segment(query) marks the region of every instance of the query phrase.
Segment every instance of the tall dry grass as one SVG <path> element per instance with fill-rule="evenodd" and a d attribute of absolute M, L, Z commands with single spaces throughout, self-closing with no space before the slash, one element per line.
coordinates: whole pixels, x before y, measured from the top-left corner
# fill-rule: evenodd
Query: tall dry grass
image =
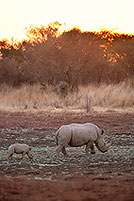
<path fill-rule="evenodd" d="M 112 85 L 101 84 L 100 86 L 90 85 L 86 87 L 80 85 L 77 92 L 68 92 L 67 96 L 63 97 L 55 92 L 54 92 L 52 87 L 48 86 L 44 89 L 38 84 L 34 85 L 24 85 L 19 88 L 10 87 L 4 84 L 0 86 L 0 109 L 3 110 L 45 110 L 49 109 L 52 110 L 56 108 L 71 109 L 83 109 L 87 111 L 93 110 L 95 107 L 99 107 L 111 109 L 120 108 L 124 109 L 129 108 L 134 108 L 134 88 L 128 83 L 121 83 L 117 85 L 111 84 Z"/>

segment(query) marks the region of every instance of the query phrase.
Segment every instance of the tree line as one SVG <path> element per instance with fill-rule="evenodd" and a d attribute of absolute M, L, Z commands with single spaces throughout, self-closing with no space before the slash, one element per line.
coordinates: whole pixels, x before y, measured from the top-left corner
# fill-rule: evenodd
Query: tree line
<path fill-rule="evenodd" d="M 134 35 L 122 34 L 114 33 L 107 30 L 102 30 L 99 32 L 83 32 L 77 28 L 73 28 L 70 30 L 59 33 L 59 31 L 62 25 L 57 22 L 49 24 L 47 27 L 43 26 L 38 27 L 32 26 L 26 29 L 26 35 L 28 39 L 18 43 L 13 41 L 3 40 L 0 41 L 0 84 L 5 83 L 14 86 L 19 86 L 25 83 L 31 84 L 36 83 L 40 83 L 44 85 L 50 85 L 54 86 L 61 82 L 65 83 L 71 88 L 77 88 L 78 85 L 86 85 L 92 83 L 99 84 L 103 82 L 108 83 L 117 83 L 129 79 L 134 79 Z"/>

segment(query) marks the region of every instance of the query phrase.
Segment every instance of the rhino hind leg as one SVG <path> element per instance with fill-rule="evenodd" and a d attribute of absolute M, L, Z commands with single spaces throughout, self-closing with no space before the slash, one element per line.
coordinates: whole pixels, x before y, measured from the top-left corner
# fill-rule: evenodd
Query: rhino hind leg
<path fill-rule="evenodd" d="M 63 152 L 64 156 L 67 156 L 67 153 L 64 146 L 62 149 L 62 154 Z"/>
<path fill-rule="evenodd" d="M 92 141 L 89 141 L 86 145 L 86 146 L 85 150 L 87 155 L 89 152 L 89 147 L 91 150 L 91 154 L 95 154 L 95 151 L 94 146 Z"/>
<path fill-rule="evenodd" d="M 58 157 L 60 152 L 62 151 L 63 147 L 62 145 L 58 145 L 58 147 L 56 151 L 56 156 Z"/>

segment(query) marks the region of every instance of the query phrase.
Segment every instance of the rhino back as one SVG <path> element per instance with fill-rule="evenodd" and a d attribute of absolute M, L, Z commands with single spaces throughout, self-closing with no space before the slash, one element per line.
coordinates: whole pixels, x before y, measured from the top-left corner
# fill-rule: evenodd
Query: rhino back
<path fill-rule="evenodd" d="M 16 153 L 20 153 L 29 151 L 29 146 L 26 144 L 18 144 L 20 143 L 16 144 L 15 143 L 14 150 Z"/>
<path fill-rule="evenodd" d="M 93 124 L 87 123 L 85 124 L 70 124 L 71 132 L 71 140 L 69 144 L 71 146 L 81 146 L 88 143 L 90 141 L 96 141 L 97 137 L 97 135 L 98 127 Z"/>

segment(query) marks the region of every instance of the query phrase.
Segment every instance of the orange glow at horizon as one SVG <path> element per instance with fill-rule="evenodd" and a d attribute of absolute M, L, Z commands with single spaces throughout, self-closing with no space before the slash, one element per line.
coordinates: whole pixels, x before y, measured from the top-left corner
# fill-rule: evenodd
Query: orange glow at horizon
<path fill-rule="evenodd" d="M 117 29 L 108 29 L 105 27 L 99 28 L 95 30 L 89 30 L 82 28 L 79 26 L 68 26 L 64 23 L 65 24 L 60 24 L 60 27 L 59 25 L 57 33 L 56 35 L 57 37 L 63 34 L 63 32 L 68 32 L 74 29 L 75 29 L 81 32 L 81 33 L 88 32 L 92 32 L 96 34 L 101 34 L 102 36 L 100 37 L 104 38 L 108 38 L 109 42 L 110 41 L 114 40 L 113 36 L 120 37 L 122 35 L 124 35 L 132 37 L 134 36 L 134 34 L 125 32 L 122 32 Z M 50 26 L 59 22 L 54 22 L 53 24 L 52 22 L 47 25 L 48 26 L 40 25 L 33 25 L 33 24 L 28 27 L 25 28 L 22 33 L 19 34 L 19 37 L 14 37 L 12 36 L 8 38 L 5 37 L 1 39 L 0 40 L 1 41 L 5 40 L 12 44 L 17 44 L 25 40 L 27 41 L 31 40 L 31 42 L 34 41 L 35 37 L 35 34 L 32 38 L 32 33 L 30 38 L 26 36 L 28 35 L 25 33 L 32 28 L 34 29 L 34 28 L 38 30 L 39 29 L 44 28 L 46 29 L 50 24 Z M 39 36 L 41 35 L 37 35 L 37 38 L 41 37 Z"/>
<path fill-rule="evenodd" d="M 15 0 L 5 0 L 0 3 L 1 8 L 0 17 L 1 21 L 0 22 L 0 40 L 6 38 L 10 41 L 13 37 L 15 40 L 20 41 L 27 38 L 25 34 L 25 27 L 29 28 L 31 24 L 38 27 L 42 25 L 46 27 L 49 23 L 57 21 L 63 25 L 65 25 L 61 27 L 61 33 L 65 28 L 65 32 L 66 31 L 74 27 L 78 27 L 82 31 L 95 31 L 99 33 L 100 29 L 113 30 L 113 32 L 128 34 L 134 34 L 134 28 L 132 19 L 134 19 L 134 14 L 133 10 L 134 6 L 134 0 L 118 0 L 113 0 L 112 3 L 105 0 L 81 0 L 83 1 L 73 0 L 64 1 L 62 0 L 25 0 L 21 1 Z"/>
<path fill-rule="evenodd" d="M 127 35 L 134 35 L 134 33 L 128 31 L 128 33 L 126 30 L 126 32 L 118 28 L 109 27 L 109 28 L 104 26 L 99 28 L 93 29 L 88 29 L 88 26 L 87 29 L 84 27 L 79 26 L 67 25 L 65 23 L 63 24 L 59 27 L 58 33 L 59 31 L 59 35 L 60 35 L 64 32 L 67 32 L 75 28 L 78 29 L 82 32 L 98 32 L 98 33 L 104 30 L 106 30 L 110 32 L 111 33 L 116 33 L 120 35 L 122 34 Z M 29 25 L 29 27 L 25 27 L 24 29 L 19 32 L 18 31 L 18 35 L 14 34 L 15 33 L 7 34 L 3 35 L 0 39 L 0 40 L 4 40 L 20 42 L 24 40 L 27 40 L 28 39 L 26 35 L 26 29 L 30 29 L 30 25 L 31 26 L 41 28 L 39 27 L 44 26 L 45 28 L 51 23 L 53 22 L 50 22 L 49 24 L 45 26 L 46 25 L 39 25 L 35 24 Z M 105 37 L 104 35 L 103 37 Z"/>

